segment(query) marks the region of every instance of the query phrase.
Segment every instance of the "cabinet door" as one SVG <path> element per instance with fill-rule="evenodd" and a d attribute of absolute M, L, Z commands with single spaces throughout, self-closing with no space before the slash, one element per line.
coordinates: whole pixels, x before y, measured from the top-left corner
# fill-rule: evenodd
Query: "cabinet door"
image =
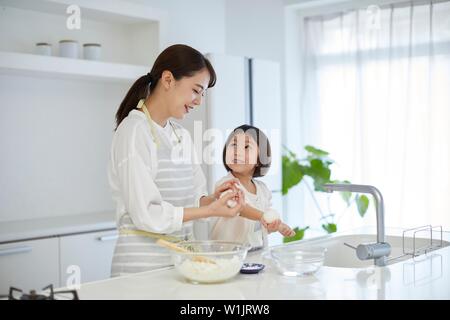
<path fill-rule="evenodd" d="M 60 237 L 60 262 L 61 286 L 65 287 L 73 284 L 73 279 L 79 279 L 81 283 L 105 279 L 110 277 L 111 263 L 116 241 L 118 236 L 116 230 L 103 232 L 80 234 L 81 235 L 66 236 Z"/>
<path fill-rule="evenodd" d="M 26 241 L 0 245 L 0 294 L 4 294 L 8 293 L 10 285 L 27 292 L 33 289 L 39 290 L 51 284 L 55 287 L 59 287 L 59 270 L 58 247 L 58 238 L 49 238 L 47 239 Z"/>

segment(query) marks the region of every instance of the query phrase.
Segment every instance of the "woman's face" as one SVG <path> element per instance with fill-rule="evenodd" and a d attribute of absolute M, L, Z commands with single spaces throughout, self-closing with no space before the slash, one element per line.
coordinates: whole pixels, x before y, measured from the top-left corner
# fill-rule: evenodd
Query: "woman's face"
<path fill-rule="evenodd" d="M 204 96 L 209 83 L 210 77 L 208 70 L 204 68 L 190 77 L 184 77 L 179 80 L 175 80 L 172 75 L 172 82 L 166 87 L 168 95 L 167 96 L 170 116 L 179 119 L 183 119 L 185 115 L 189 113 L 194 107 L 201 105 Z"/>
<path fill-rule="evenodd" d="M 226 154 L 225 158 L 227 166 L 234 172 L 242 174 L 251 174 L 252 176 L 254 170 L 257 163 L 258 155 L 258 147 L 256 142 L 251 135 L 243 133 L 237 133 L 230 141 L 226 148 Z"/>

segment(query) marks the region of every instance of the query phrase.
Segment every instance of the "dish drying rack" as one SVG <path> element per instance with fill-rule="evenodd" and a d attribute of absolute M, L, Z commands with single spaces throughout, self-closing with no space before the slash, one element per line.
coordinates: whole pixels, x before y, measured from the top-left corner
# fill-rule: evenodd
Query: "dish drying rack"
<path fill-rule="evenodd" d="M 443 239 L 442 235 L 443 231 L 442 226 L 423 225 L 424 226 L 407 229 L 403 231 L 402 240 L 402 247 L 404 255 L 411 255 L 413 258 L 418 256 L 437 249 L 443 247 Z M 429 242 L 425 245 L 418 247 L 416 240 L 416 235 L 419 233 L 429 233 Z M 405 239 L 408 235 L 410 238 L 412 234 L 412 250 L 408 250 L 405 244 Z M 438 237 L 433 238 L 433 233 L 435 233 L 438 232 Z"/>
<path fill-rule="evenodd" d="M 399 256 L 391 257 L 387 259 L 387 262 L 390 262 L 406 256 L 411 256 L 413 259 L 419 256 L 443 247 L 443 231 L 442 226 L 423 225 L 425 226 L 416 227 L 404 230 L 402 236 L 402 254 Z M 419 233 L 423 233 L 425 232 L 429 233 L 429 241 L 426 245 L 418 247 L 417 243 L 417 239 L 416 235 Z M 408 250 L 406 243 L 406 238 L 412 235 L 412 250 Z M 433 237 L 433 232 L 439 232 L 439 237 Z"/>

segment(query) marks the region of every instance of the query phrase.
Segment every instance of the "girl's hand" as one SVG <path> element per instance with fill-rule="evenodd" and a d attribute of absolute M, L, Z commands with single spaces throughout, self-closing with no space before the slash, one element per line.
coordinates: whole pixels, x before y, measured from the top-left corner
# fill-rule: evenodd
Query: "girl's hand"
<path fill-rule="evenodd" d="M 294 230 L 289 227 L 289 226 L 284 223 L 281 223 L 278 230 L 284 237 L 291 237 L 295 235 L 296 234 Z"/>
<path fill-rule="evenodd" d="M 282 223 L 280 219 L 277 219 L 272 222 L 269 224 L 265 221 L 263 217 L 262 217 L 260 221 L 263 226 L 267 229 L 268 233 L 270 233 L 278 231 L 281 223 Z"/>
<path fill-rule="evenodd" d="M 230 189 L 234 191 L 238 191 L 238 189 L 236 186 L 239 182 L 240 181 L 236 178 L 232 179 L 231 179 L 224 182 L 217 187 L 215 189 L 214 194 L 213 194 L 215 199 L 219 199 L 221 194 L 225 191 Z"/>
<path fill-rule="evenodd" d="M 245 204 L 244 193 L 240 190 L 234 191 L 215 201 L 208 205 L 208 210 L 211 216 L 234 217 L 238 215 L 238 214 Z M 228 200 L 232 200 L 236 201 L 236 205 L 232 208 L 228 207 L 227 202 Z"/>

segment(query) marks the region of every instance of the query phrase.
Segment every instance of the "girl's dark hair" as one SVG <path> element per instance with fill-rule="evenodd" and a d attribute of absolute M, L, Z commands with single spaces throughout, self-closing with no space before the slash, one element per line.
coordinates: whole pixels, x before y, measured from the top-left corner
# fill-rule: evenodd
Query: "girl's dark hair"
<path fill-rule="evenodd" d="M 226 150 L 228 145 L 236 134 L 242 133 L 250 135 L 255 141 L 258 147 L 258 157 L 256 166 L 252 177 L 260 177 L 265 176 L 270 168 L 271 164 L 271 150 L 270 143 L 267 137 L 264 132 L 257 128 L 253 126 L 249 125 L 241 125 L 233 130 L 227 139 L 223 151 L 223 157 L 222 157 L 225 168 L 228 172 L 231 170 L 226 163 Z"/>
<path fill-rule="evenodd" d="M 189 46 L 180 44 L 176 44 L 168 47 L 159 54 L 150 72 L 136 80 L 129 90 L 119 107 L 116 114 L 116 129 L 131 110 L 135 109 L 140 99 L 145 99 L 156 86 L 164 71 L 170 71 L 176 80 L 186 77 L 191 77 L 197 72 L 205 68 L 208 70 L 210 77 L 208 88 L 213 87 L 216 82 L 216 74 L 209 60 L 201 53 L 195 49 Z"/>

